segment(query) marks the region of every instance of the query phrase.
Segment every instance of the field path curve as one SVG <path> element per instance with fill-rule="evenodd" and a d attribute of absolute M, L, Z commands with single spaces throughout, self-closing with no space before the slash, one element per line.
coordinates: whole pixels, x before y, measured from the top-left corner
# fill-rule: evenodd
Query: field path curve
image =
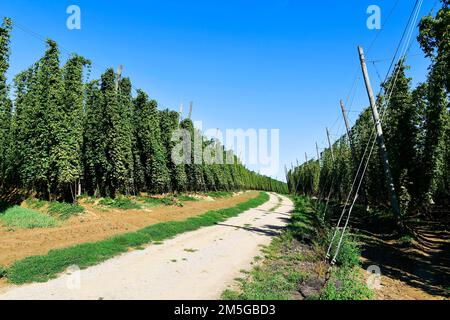
<path fill-rule="evenodd" d="M 269 244 L 274 236 L 278 235 L 288 222 L 294 204 L 286 197 L 270 193 L 270 200 L 258 208 L 252 209 L 217 225 L 182 234 L 159 245 L 151 244 L 142 250 L 136 250 L 111 259 L 98 265 L 71 274 L 68 272 L 48 282 L 8 287 L 7 291 L 0 295 L 0 299 L 35 299 L 39 300 L 68 299 L 96 300 L 101 299 L 169 299 L 218 299 L 223 291 L 234 284 L 234 279 L 240 276 L 241 269 L 249 269 L 255 256 L 259 255 L 263 245 Z"/>

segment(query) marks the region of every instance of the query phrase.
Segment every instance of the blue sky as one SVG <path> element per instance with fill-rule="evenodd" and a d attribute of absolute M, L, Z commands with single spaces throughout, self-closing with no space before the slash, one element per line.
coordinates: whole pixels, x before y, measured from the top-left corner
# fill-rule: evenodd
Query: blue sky
<path fill-rule="evenodd" d="M 334 139 L 344 132 L 339 106 L 339 99 L 347 97 L 353 86 L 358 69 L 357 45 L 369 46 L 378 32 L 366 28 L 367 6 L 374 4 L 381 8 L 383 27 L 373 47 L 367 54 L 367 60 L 382 60 L 374 66 L 369 64 L 372 81 L 377 89 L 379 82 L 378 72 L 384 78 L 391 57 L 400 38 L 414 3 L 408 0 L 383 0 L 302 1 L 280 0 L 238 1 L 234 0 L 184 1 L 175 0 L 155 1 L 111 1 L 73 0 L 33 1 L 16 0 L 0 3 L 0 15 L 10 17 L 28 32 L 16 27 L 13 32 L 11 64 L 9 78 L 30 65 L 44 53 L 45 46 L 40 36 L 52 38 L 61 46 L 64 59 L 68 52 L 75 52 L 93 61 L 92 80 L 108 67 L 123 65 L 125 75 L 131 77 L 134 87 L 143 89 L 162 106 L 177 110 L 182 102 L 186 107 L 190 101 L 195 101 L 194 120 L 202 120 L 205 128 L 253 128 L 280 129 L 280 149 L 281 167 L 276 177 L 283 178 L 283 167 L 304 159 L 305 151 L 311 157 L 315 156 L 315 141 L 323 149 L 326 145 L 325 127 L 329 127 Z M 409 73 L 415 83 L 425 80 L 429 62 L 422 58 L 420 49 L 415 42 L 411 49 L 411 56 L 408 62 L 412 67 Z M 368 104 L 362 81 L 358 79 L 349 115 L 353 122 L 362 108 Z M 66 29 L 66 8 L 73 3 L 81 8 L 82 30 Z M 425 0 L 421 15 L 427 14 L 435 4 L 435 0 Z M 392 16 L 386 20 L 392 10 Z"/>

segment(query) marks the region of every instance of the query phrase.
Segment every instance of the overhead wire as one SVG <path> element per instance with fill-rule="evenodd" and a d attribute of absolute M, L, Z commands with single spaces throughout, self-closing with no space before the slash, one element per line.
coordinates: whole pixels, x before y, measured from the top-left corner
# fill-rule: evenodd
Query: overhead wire
<path fill-rule="evenodd" d="M 348 105 L 349 99 L 351 95 L 353 89 L 355 88 L 355 93 L 353 97 L 356 97 L 356 86 L 358 82 L 361 78 L 359 75 L 359 67 L 357 64 L 354 78 L 353 83 L 345 101 L 346 105 Z M 390 19 L 393 13 L 397 7 L 399 3 L 399 0 L 396 0 L 396 1 L 388 14 L 383 27 L 386 26 Z M 381 33 L 384 28 L 380 28 L 377 32 L 374 38 L 370 44 L 368 48 L 367 52 L 371 52 L 370 51 L 378 39 Z M 324 190 L 321 190 L 321 192 L 319 192 L 319 196 L 317 200 L 315 205 L 315 209 L 316 209 L 318 202 L 322 200 L 320 194 L 324 194 L 323 193 Z M 327 176 L 325 180 L 325 183 L 322 189 L 323 189 L 326 189 L 327 183 L 329 181 L 329 177 L 327 173 Z M 334 126 L 341 116 L 338 112 L 338 114 L 337 118 L 331 127 L 332 130 Z M 334 181 L 333 181 L 330 186 L 330 190 L 332 187 Z M 351 103 L 353 103 L 354 98 L 353 98 Z M 331 189 L 329 194 L 332 194 Z M 334 174 L 332 178 L 334 179 Z M 327 203 L 328 205 L 328 200 Z"/>
<path fill-rule="evenodd" d="M 424 0 L 417 0 L 414 7 L 393 58 L 390 69 L 392 68 L 393 67 L 400 48 L 401 47 L 403 53 L 398 60 L 399 61 L 406 58 L 411 46 L 411 39 L 414 32 L 416 23 Z M 366 147 L 366 151 L 372 140 L 372 145 L 363 171 L 355 193 L 354 199 L 347 215 L 346 222 L 342 230 L 338 244 L 335 253 L 331 262 L 332 266 L 335 263 L 341 247 L 345 232 L 349 222 L 352 211 L 358 197 L 358 193 L 360 189 L 374 149 L 376 140 L 376 135 L 372 134 L 375 138 L 370 139 Z M 394 77 L 393 82 L 388 91 L 388 98 L 385 103 L 386 107 L 382 113 L 381 120 L 382 122 L 387 112 L 387 107 L 390 100 L 399 74 L 398 68 L 394 73 Z M 327 251 L 327 259 L 329 258 L 329 254 L 338 230 L 340 224 L 348 204 L 349 196 L 337 225 L 331 242 Z M 386 76 L 386 80 L 391 72 L 389 70 Z M 405 38 L 405 34 L 407 40 L 403 41 Z M 351 190 L 349 194 L 350 195 L 353 190 Z M 361 167 L 362 162 L 361 160 L 360 167 Z"/>
<path fill-rule="evenodd" d="M 13 26 L 17 27 L 20 30 L 39 40 L 44 43 L 46 43 L 49 38 L 44 36 L 37 32 L 29 28 L 13 19 L 12 22 Z M 101 73 L 110 68 L 110 67 L 100 65 L 91 61 L 91 68 Z M 57 47 L 69 57 L 72 57 L 74 54 L 74 52 L 69 50 L 66 48 L 60 45 Z M 136 91 L 140 89 L 136 87 L 135 87 L 132 83 L 131 87 Z M 164 108 L 168 108 L 167 107 L 159 103 L 158 103 L 160 107 Z"/>

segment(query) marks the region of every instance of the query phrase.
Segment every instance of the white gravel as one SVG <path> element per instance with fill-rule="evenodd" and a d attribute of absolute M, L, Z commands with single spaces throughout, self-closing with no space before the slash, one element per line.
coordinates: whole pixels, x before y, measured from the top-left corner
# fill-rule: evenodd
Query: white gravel
<path fill-rule="evenodd" d="M 40 300 L 65 299 L 182 299 L 218 299 L 223 291 L 235 283 L 235 278 L 241 276 L 240 269 L 250 269 L 254 257 L 260 254 L 263 245 L 268 245 L 273 237 L 280 232 L 280 228 L 287 224 L 293 204 L 288 198 L 283 197 L 282 205 L 273 212 L 269 211 L 278 204 L 278 195 L 270 194 L 270 201 L 258 208 L 249 210 L 220 224 L 180 235 L 159 245 L 149 245 L 143 250 L 138 250 L 124 254 L 100 264 L 81 271 L 64 274 L 57 278 L 46 283 L 37 283 L 21 286 L 7 287 L 7 291 L 0 295 L 0 299 L 36 299 Z"/>

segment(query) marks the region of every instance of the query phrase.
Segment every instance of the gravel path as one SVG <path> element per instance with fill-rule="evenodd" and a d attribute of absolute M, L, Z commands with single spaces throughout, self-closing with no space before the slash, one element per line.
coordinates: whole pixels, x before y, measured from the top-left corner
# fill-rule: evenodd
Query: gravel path
<path fill-rule="evenodd" d="M 223 291 L 234 283 L 234 279 L 240 276 L 241 269 L 250 269 L 253 258 L 259 254 L 262 246 L 269 244 L 272 238 L 287 224 L 293 204 L 288 198 L 282 197 L 282 204 L 278 206 L 278 195 L 270 194 L 270 201 L 258 208 L 249 210 L 220 224 L 180 235 L 159 245 L 149 245 L 143 250 L 138 250 L 124 254 L 100 264 L 81 271 L 63 274 L 59 278 L 43 283 L 9 287 L 7 292 L 0 295 L 0 299 L 170 299 L 218 299 Z M 269 211 L 277 206 L 274 212 Z"/>

